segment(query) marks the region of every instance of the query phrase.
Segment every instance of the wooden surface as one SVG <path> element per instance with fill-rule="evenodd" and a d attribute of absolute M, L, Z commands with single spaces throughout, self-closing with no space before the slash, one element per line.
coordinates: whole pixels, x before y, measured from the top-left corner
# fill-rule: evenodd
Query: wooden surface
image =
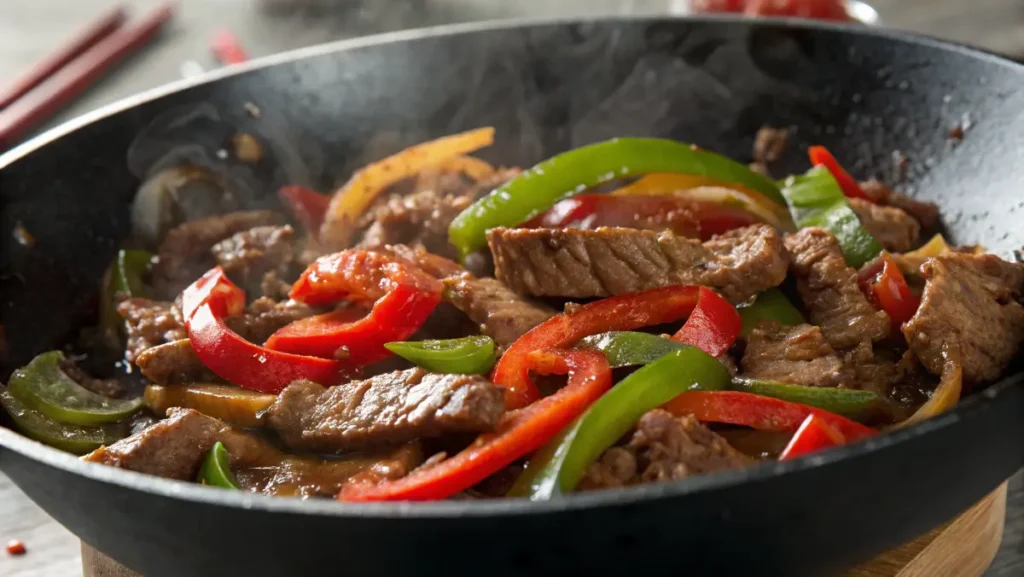
<path fill-rule="evenodd" d="M 269 14 L 254 8 L 271 0 L 181 0 L 176 19 L 157 44 L 121 67 L 53 122 L 60 122 L 106 103 L 177 78 L 182 64 L 190 59 L 212 67 L 205 45 L 216 28 L 232 28 L 253 55 L 262 55 L 339 38 L 403 28 L 452 22 L 523 16 L 550 16 L 571 14 L 664 13 L 686 0 L 518 0 L 514 3 L 503 0 L 305 0 L 309 3 L 331 6 L 327 10 Z M 872 0 L 886 25 L 939 36 L 1024 58 L 1024 0 Z M 78 541 L 22 495 L 9 480 L 0 473 L 0 544 L 14 537 L 25 541 L 29 554 L 15 559 L 0 551 L 0 577 L 76 577 L 82 575 Z M 0 0 L 0 82 L 6 81 L 114 1 L 110 0 Z M 1009 484 L 1006 527 L 1000 550 L 986 577 L 1017 577 L 1024 574 L 1024 480 L 1019 473 Z M 124 2 L 137 8 L 153 7 L 158 0 L 137 0 Z"/>

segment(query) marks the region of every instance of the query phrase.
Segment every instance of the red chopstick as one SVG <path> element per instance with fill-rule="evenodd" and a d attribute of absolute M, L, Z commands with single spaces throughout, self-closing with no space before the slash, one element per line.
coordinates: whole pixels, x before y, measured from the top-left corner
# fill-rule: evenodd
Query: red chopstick
<path fill-rule="evenodd" d="M 210 47 L 218 61 L 223 65 L 228 65 L 235 64 L 247 61 L 249 57 L 246 51 L 236 36 L 230 31 L 225 29 L 217 32 L 210 41 Z"/>
<path fill-rule="evenodd" d="M 172 16 L 175 2 L 169 0 L 148 14 L 138 23 L 116 31 L 56 72 L 50 77 L 0 113 L 0 150 L 11 146 L 30 129 L 50 116 L 80 94 L 114 65 L 136 51 L 148 42 Z"/>
<path fill-rule="evenodd" d="M 5 108 L 71 61 L 84 51 L 115 31 L 122 25 L 126 17 L 124 6 L 117 6 L 91 23 L 77 34 L 66 44 L 37 63 L 23 75 L 7 86 L 0 89 L 0 110 Z"/>

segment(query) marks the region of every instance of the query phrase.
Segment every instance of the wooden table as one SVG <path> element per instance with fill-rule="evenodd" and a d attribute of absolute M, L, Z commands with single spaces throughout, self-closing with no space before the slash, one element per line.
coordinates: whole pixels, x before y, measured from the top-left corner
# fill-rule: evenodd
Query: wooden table
<path fill-rule="evenodd" d="M 679 3 L 674 0 L 517 0 L 423 0 L 420 8 L 411 0 L 318 0 L 320 5 L 334 5 L 334 9 L 318 15 L 306 11 L 273 14 L 254 9 L 257 0 L 181 0 L 176 20 L 157 45 L 136 57 L 93 89 L 54 122 L 59 122 L 111 101 L 178 78 L 181 64 L 190 59 L 212 67 L 204 44 L 216 28 L 227 27 L 236 33 L 255 56 L 350 36 L 425 25 L 520 16 L 551 16 L 578 13 L 662 13 Z M 886 25 L 939 36 L 1024 58 L 1024 0 L 873 0 Z M 0 544 L 14 537 L 25 541 L 30 553 L 17 559 L 0 552 L 0 577 L 69 577 L 81 575 L 78 541 L 21 494 L 6 477 L 0 474 Z M 6 80 L 54 46 L 94 14 L 116 2 L 108 0 L 3 0 L 0 4 L 0 80 Z M 1010 482 L 1006 529 L 1000 553 L 987 575 L 991 577 L 1010 577 L 1024 574 L 1024 478 L 1020 473 Z M 127 3 L 141 9 L 156 4 L 156 0 L 136 0 Z"/>

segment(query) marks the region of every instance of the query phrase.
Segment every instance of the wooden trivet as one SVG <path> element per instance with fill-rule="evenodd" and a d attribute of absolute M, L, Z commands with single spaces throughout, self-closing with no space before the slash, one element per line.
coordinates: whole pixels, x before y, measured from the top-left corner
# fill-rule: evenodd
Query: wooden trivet
<path fill-rule="evenodd" d="M 1001 542 L 1004 525 L 1007 487 L 1005 483 L 956 519 L 902 546 L 889 551 L 848 572 L 846 577 L 980 577 L 993 561 Z M 82 547 L 83 577 L 141 577 L 83 543 Z"/>

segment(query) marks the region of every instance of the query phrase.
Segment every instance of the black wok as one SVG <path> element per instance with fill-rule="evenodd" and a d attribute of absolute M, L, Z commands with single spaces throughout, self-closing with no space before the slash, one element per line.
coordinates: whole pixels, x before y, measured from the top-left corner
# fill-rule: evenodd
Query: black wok
<path fill-rule="evenodd" d="M 982 243 L 1005 257 L 1024 244 L 1024 67 L 965 48 L 858 27 L 726 19 L 649 20 L 465 25 L 345 42 L 272 58 L 200 82 L 185 82 L 114 105 L 56 130 L 0 157 L 2 268 L 0 302 L 9 348 L 4 373 L 62 342 L 94 315 L 97 281 L 129 228 L 129 206 L 139 180 L 127 169 L 126 152 L 137 134 L 149 125 L 146 144 L 132 149 L 132 167 L 156 164 L 175 142 L 225 143 L 234 127 L 268 138 L 274 162 L 232 169 L 250 204 L 271 203 L 276 185 L 291 179 L 327 189 L 363 163 L 420 140 L 483 125 L 497 126 L 498 144 L 483 155 L 493 162 L 527 165 L 563 149 L 622 134 L 677 137 L 738 158 L 748 157 L 754 132 L 764 123 L 795 127 L 795 143 L 781 169 L 803 170 L 805 146 L 824 142 L 860 176 L 892 177 L 894 150 L 909 158 L 908 188 L 942 204 L 953 240 Z M 518 501 L 359 505 L 265 497 L 198 487 L 89 464 L 0 429 L 0 467 L 38 504 L 88 544 L 149 577 L 219 575 L 381 575 L 816 574 L 863 559 L 939 525 L 993 489 L 1024 462 L 1024 372 L 1016 371 L 937 420 L 818 456 L 669 484 L 579 495 L 544 504 Z M 18 221 L 37 239 L 31 248 L 11 240 Z M 951 127 L 970 124 L 962 144 L 949 140 Z"/>

